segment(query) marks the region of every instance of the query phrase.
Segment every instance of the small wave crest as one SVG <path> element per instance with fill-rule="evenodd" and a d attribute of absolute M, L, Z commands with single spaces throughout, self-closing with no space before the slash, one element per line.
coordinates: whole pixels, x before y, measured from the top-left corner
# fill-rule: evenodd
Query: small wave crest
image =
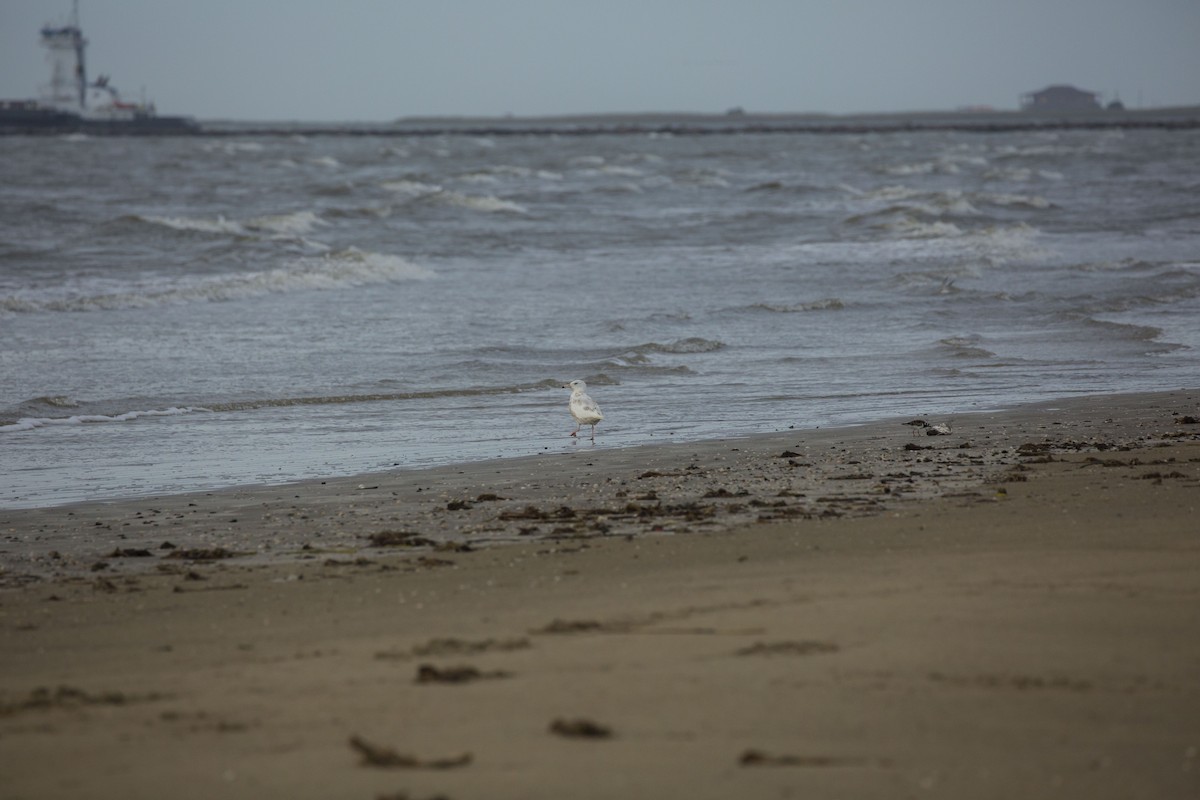
<path fill-rule="evenodd" d="M 444 190 L 440 185 L 414 180 L 401 179 L 382 183 L 380 187 L 385 190 L 405 195 L 414 196 L 437 193 Z"/>
<path fill-rule="evenodd" d="M 120 422 L 126 422 L 142 418 L 176 416 L 205 410 L 196 408 L 169 407 L 171 408 L 123 412 L 118 414 L 80 414 L 62 417 L 23 417 L 10 422 L 0 421 L 0 433 L 11 433 L 35 430 L 39 428 Z"/>
<path fill-rule="evenodd" d="M 68 396 L 64 395 L 54 395 L 52 396 L 43 396 L 35 398 L 30 402 L 31 405 L 46 406 L 54 408 L 78 408 L 80 404 Z"/>
<path fill-rule="evenodd" d="M 316 213 L 307 210 L 283 214 L 261 216 L 240 221 L 227 219 L 222 215 L 212 218 L 172 217 L 134 215 L 132 218 L 138 221 L 166 227 L 178 231 L 253 237 L 262 236 L 281 238 L 293 238 L 305 236 L 316 227 L 325 223 Z"/>
<path fill-rule="evenodd" d="M 896 186 L 887 186 L 867 193 L 862 196 L 866 201 L 884 203 L 882 207 L 868 211 L 861 215 L 865 217 L 903 213 L 923 215 L 929 217 L 943 217 L 947 216 L 970 217 L 980 216 L 981 212 L 973 202 L 976 198 L 960 190 L 922 191 Z"/>
<path fill-rule="evenodd" d="M 200 149 L 209 153 L 218 153 L 226 155 L 236 155 L 246 153 L 258 153 L 265 150 L 265 146 L 257 142 L 227 141 L 219 140 L 215 141 L 205 141 L 200 145 Z"/>
<path fill-rule="evenodd" d="M 480 212 L 524 214 L 529 212 L 521 204 L 492 195 L 477 195 L 463 193 L 447 189 L 440 185 L 414 180 L 403 179 L 381 183 L 381 188 L 414 202 L 430 203 L 458 207 Z M 486 175 L 484 180 L 473 181 L 479 183 L 495 179 L 490 175 Z"/>
<path fill-rule="evenodd" d="M 921 176 L 935 174 L 958 174 L 961 170 L 955 163 L 944 163 L 936 161 L 925 161 L 884 166 L 879 168 L 880 172 L 889 176 L 902 177 Z"/>
<path fill-rule="evenodd" d="M 691 374 L 692 370 L 688 365 L 677 363 L 655 363 L 654 355 L 690 355 L 711 353 L 724 349 L 727 345 L 723 342 L 696 337 L 690 337 L 666 343 L 648 342 L 634 346 L 619 354 L 609 356 L 602 363 L 605 368 L 619 371 L 632 370 L 641 375 Z"/>
<path fill-rule="evenodd" d="M 643 355 L 655 353 L 664 354 L 694 354 L 714 352 L 726 347 L 725 343 L 698 337 L 689 337 L 665 344 L 652 342 L 639 345 L 631 349 L 633 353 Z"/>
<path fill-rule="evenodd" d="M 983 339 L 977 335 L 961 336 L 947 337 L 939 340 L 938 344 L 941 349 L 950 356 L 956 358 L 994 358 L 997 354 L 978 345 Z"/>
<path fill-rule="evenodd" d="M 942 221 L 926 222 L 911 217 L 903 216 L 882 226 L 883 228 L 904 238 L 927 239 L 955 238 L 964 235 L 964 230 L 956 224 Z"/>
<path fill-rule="evenodd" d="M 1036 195 L 1032 195 L 1001 193 L 986 193 L 979 196 L 982 201 L 997 206 L 1015 208 L 1025 208 L 1037 210 L 1051 209 L 1055 205 L 1046 198 Z"/>
<path fill-rule="evenodd" d="M 1045 198 L 1035 194 L 992 193 L 986 192 L 966 193 L 959 190 L 924 192 L 903 187 L 889 186 L 858 195 L 869 205 L 867 209 L 846 217 L 845 224 L 907 239 L 956 238 L 962 236 L 981 223 L 993 225 L 1002 221 L 997 213 L 1004 213 L 1006 218 L 1017 212 L 1039 212 L 1054 208 L 1054 204 Z"/>
<path fill-rule="evenodd" d="M 466 208 L 471 210 L 492 213 L 496 212 L 522 214 L 527 213 L 527 209 L 520 204 L 491 195 L 470 195 L 447 190 L 428 195 L 433 201 L 448 205 Z"/>
<path fill-rule="evenodd" d="M 1078 314 L 1068 314 L 1069 318 L 1077 319 L 1090 330 L 1102 333 L 1116 339 L 1137 342 L 1153 342 L 1163 335 L 1163 329 L 1153 326 L 1099 319 L 1088 315 Z M 1168 343 L 1158 343 L 1164 345 Z"/>
<path fill-rule="evenodd" d="M 229 301 L 268 294 L 298 291 L 333 290 L 360 286 L 432 278 L 436 273 L 398 256 L 350 248 L 316 256 L 300 258 L 281 268 L 193 278 L 183 282 L 161 277 L 157 281 L 145 280 L 123 286 L 76 287 L 69 294 L 56 296 L 18 295 L 0 296 L 0 311 L 23 313 L 100 311 L 127 308 L 141 308 L 180 303 Z"/>
<path fill-rule="evenodd" d="M 1025 182 L 1042 181 L 1055 182 L 1065 180 L 1065 176 L 1062 172 L 1046 169 L 1015 168 L 1011 169 L 1003 169 L 988 173 L 985 177 L 1013 182 Z"/>
<path fill-rule="evenodd" d="M 1165 330 L 1156 326 L 1102 318 L 1085 312 L 1063 312 L 1059 318 L 1068 323 L 1070 332 L 1066 335 L 1083 339 L 1103 350 L 1104 357 L 1109 357 L 1114 353 L 1145 355 L 1161 355 L 1187 349 L 1187 345 L 1164 339 Z"/>
<path fill-rule="evenodd" d="M 841 310 L 845 308 L 844 302 L 837 298 L 828 298 L 819 301 L 793 304 L 757 303 L 749 307 L 753 310 L 777 313 L 797 313 L 819 311 Z"/>

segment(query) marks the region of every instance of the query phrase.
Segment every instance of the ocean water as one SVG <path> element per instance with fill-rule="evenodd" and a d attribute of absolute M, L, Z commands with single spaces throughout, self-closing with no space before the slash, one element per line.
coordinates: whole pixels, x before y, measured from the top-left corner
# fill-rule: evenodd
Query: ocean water
<path fill-rule="evenodd" d="M 521 136 L 303 136 L 139 138 L 0 138 L 0 506 L 21 507 L 406 468 L 594 447 L 572 440 L 563 382 L 582 377 L 605 412 L 594 448 L 693 440 L 832 425 L 907 414 L 943 417 L 1056 397 L 1196 386 L 1200 377 L 1200 132 L 1195 130 L 788 134 Z"/>

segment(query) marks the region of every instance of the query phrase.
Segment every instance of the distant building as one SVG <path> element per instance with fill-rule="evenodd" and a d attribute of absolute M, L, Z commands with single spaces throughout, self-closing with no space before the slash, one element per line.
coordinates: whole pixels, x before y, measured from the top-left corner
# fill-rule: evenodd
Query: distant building
<path fill-rule="evenodd" d="M 1069 85 L 1054 85 L 1037 92 L 1027 93 L 1021 96 L 1021 108 L 1026 111 L 1083 111 L 1102 110 L 1096 93 L 1081 90 Z"/>

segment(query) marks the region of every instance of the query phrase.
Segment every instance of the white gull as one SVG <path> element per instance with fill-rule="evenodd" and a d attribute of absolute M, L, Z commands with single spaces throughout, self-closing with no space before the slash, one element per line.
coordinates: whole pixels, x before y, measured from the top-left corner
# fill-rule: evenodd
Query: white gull
<path fill-rule="evenodd" d="M 591 440 L 594 441 L 595 427 L 604 417 L 598 405 L 586 392 L 586 383 L 581 380 L 573 380 L 562 387 L 572 389 L 568 407 L 572 416 L 577 423 L 577 429 L 570 434 L 574 438 L 584 424 L 591 425 Z"/>

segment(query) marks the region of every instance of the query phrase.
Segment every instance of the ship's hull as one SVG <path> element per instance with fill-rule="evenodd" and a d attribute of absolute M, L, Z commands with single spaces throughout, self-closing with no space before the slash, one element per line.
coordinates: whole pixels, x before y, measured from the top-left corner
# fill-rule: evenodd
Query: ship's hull
<path fill-rule="evenodd" d="M 199 128 L 192 118 L 179 116 L 138 115 L 128 119 L 91 119 L 67 112 L 18 104 L 11 104 L 6 107 L 0 107 L 0 134 L 28 135 L 82 133 L 103 135 L 174 134 L 198 133 Z"/>

